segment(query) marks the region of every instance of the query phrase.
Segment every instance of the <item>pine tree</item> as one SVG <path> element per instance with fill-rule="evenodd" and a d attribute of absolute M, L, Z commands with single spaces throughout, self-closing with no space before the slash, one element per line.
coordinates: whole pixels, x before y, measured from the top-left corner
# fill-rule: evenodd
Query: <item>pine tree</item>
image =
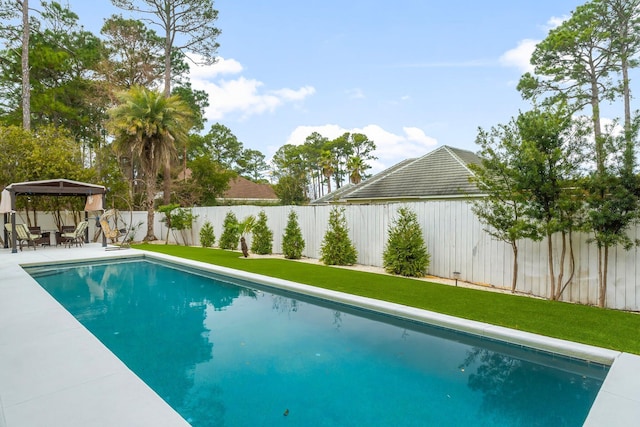
<path fill-rule="evenodd" d="M 223 224 L 223 232 L 221 236 L 220 235 L 219 245 L 221 249 L 225 249 L 236 250 L 238 246 L 239 239 L 240 237 L 239 226 L 237 218 L 233 212 L 229 211 L 226 215 Z"/>
<path fill-rule="evenodd" d="M 267 216 L 263 209 L 258 215 L 258 219 L 254 226 L 252 231 L 253 237 L 251 247 L 251 251 L 256 254 L 266 255 L 272 253 L 273 232 L 267 227 Z"/>
<path fill-rule="evenodd" d="M 305 246 L 305 242 L 303 238 L 301 230 L 298 223 L 298 219 L 295 211 L 291 210 L 289 214 L 287 224 L 283 238 L 282 247 L 285 258 L 290 259 L 300 259 Z"/>
<path fill-rule="evenodd" d="M 215 242 L 215 238 L 214 229 L 212 225 L 208 220 L 203 225 L 199 233 L 200 237 L 200 242 L 203 247 L 212 247 Z"/>
<path fill-rule="evenodd" d="M 430 257 L 425 244 L 420 226 L 417 219 L 417 215 L 409 209 L 403 207 L 398 210 L 399 216 L 395 219 L 389 230 L 389 236 L 386 247 L 383 253 L 383 266 L 388 273 L 412 277 L 421 277 L 425 275 L 429 265 Z"/>
<path fill-rule="evenodd" d="M 321 246 L 321 261 L 328 265 L 351 265 L 355 263 L 357 259 L 357 252 L 348 235 L 348 231 L 345 214 L 345 209 L 333 208 L 330 213 L 329 223 L 329 227 L 324 236 Z"/>

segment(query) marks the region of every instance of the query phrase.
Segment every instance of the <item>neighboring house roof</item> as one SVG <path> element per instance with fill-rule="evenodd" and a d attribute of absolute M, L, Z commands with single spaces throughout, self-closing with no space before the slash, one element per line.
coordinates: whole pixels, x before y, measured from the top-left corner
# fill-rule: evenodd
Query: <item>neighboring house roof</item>
<path fill-rule="evenodd" d="M 254 201 L 264 200 L 274 202 L 278 200 L 278 197 L 270 184 L 261 184 L 255 183 L 240 176 L 239 176 L 229 181 L 229 189 L 224 192 L 223 199 L 226 200 L 231 200 Z"/>
<path fill-rule="evenodd" d="M 344 202 L 344 198 L 353 192 L 365 185 L 381 179 L 398 169 L 407 164 L 414 161 L 416 159 L 406 159 L 390 167 L 355 185 L 349 183 L 340 188 L 333 191 L 320 198 L 313 201 L 309 204 L 323 204 L 335 202 Z"/>
<path fill-rule="evenodd" d="M 343 203 L 359 203 L 441 198 L 457 198 L 482 194 L 478 188 L 468 180 L 473 174 L 468 165 L 481 163 L 481 158 L 472 152 L 447 146 L 442 146 L 419 158 L 406 160 L 372 177 L 341 196 L 339 201 Z"/>

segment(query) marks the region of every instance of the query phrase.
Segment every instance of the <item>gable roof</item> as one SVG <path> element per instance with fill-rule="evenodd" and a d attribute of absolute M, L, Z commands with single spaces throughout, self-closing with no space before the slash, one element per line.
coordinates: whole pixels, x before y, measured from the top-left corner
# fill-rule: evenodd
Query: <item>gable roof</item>
<path fill-rule="evenodd" d="M 406 159 L 376 174 L 362 182 L 356 185 L 349 183 L 309 203 L 312 204 L 322 204 L 343 201 L 345 197 L 363 186 L 381 179 L 398 169 L 409 163 L 414 161 L 416 159 Z"/>
<path fill-rule="evenodd" d="M 225 192 L 223 196 L 225 200 L 233 199 L 234 200 L 258 200 L 277 201 L 278 197 L 270 184 L 258 184 L 240 176 L 229 180 L 229 187 Z"/>
<path fill-rule="evenodd" d="M 349 193 L 342 196 L 341 201 L 349 203 L 360 203 L 372 201 L 387 201 L 413 199 L 444 198 L 455 198 L 482 194 L 476 186 L 468 180 L 474 174 L 468 167 L 469 163 L 480 164 L 482 159 L 471 151 L 446 146 L 442 146 L 419 158 L 406 160 L 374 176 L 368 180 L 355 187 Z"/>

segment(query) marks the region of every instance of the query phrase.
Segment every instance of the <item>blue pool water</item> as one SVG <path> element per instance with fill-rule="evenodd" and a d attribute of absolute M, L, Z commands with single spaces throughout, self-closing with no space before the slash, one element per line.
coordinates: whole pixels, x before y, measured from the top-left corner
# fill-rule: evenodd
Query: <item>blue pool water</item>
<path fill-rule="evenodd" d="M 29 272 L 57 300 L 193 426 L 509 426 L 581 426 L 609 369 L 605 366 L 573 360 L 481 338 L 304 297 L 284 294 L 249 283 L 195 274 L 154 262 L 140 260 L 34 269 Z"/>

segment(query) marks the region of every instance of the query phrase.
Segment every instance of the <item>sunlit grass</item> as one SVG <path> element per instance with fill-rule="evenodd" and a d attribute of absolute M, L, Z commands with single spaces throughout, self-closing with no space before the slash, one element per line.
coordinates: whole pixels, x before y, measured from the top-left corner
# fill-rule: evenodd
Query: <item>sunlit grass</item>
<path fill-rule="evenodd" d="M 445 285 L 400 277 L 357 271 L 274 258 L 241 259 L 240 253 L 215 249 L 167 245 L 136 245 L 137 249 L 147 250 L 297 282 L 319 287 L 406 305 L 473 320 L 587 344 L 633 353 L 640 354 L 640 315 L 621 311 L 604 309 L 589 306 L 552 301 Z"/>

